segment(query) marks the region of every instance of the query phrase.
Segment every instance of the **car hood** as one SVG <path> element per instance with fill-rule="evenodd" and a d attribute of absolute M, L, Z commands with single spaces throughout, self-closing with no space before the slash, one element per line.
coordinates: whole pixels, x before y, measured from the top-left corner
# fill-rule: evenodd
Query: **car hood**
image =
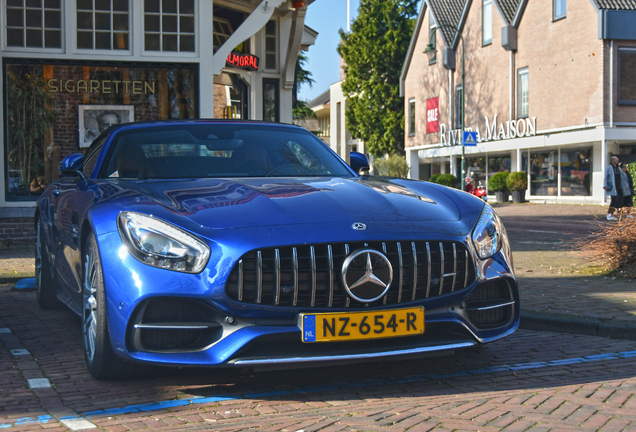
<path fill-rule="evenodd" d="M 209 179 L 178 181 L 160 181 L 126 182 L 125 188 L 144 196 L 135 198 L 136 205 L 159 204 L 181 214 L 200 226 L 215 229 L 335 222 L 395 222 L 458 221 L 461 217 L 460 211 L 444 188 L 424 182 L 378 177 L 347 178 L 283 178 Z"/>

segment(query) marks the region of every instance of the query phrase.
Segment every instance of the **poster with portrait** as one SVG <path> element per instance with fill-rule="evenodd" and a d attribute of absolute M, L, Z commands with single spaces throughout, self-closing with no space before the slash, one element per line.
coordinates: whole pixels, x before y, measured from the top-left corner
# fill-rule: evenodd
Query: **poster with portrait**
<path fill-rule="evenodd" d="M 79 144 L 80 148 L 85 148 L 89 147 L 96 137 L 110 126 L 134 121 L 134 105 L 88 105 L 78 104 L 79 114 Z"/>

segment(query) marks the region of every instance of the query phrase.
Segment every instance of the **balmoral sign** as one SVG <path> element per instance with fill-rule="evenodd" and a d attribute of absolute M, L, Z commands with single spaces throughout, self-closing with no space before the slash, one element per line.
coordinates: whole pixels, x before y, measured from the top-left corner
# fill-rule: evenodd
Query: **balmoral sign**
<path fill-rule="evenodd" d="M 485 121 L 486 126 L 485 135 L 481 135 L 479 127 L 474 130 L 477 134 L 477 142 L 486 142 L 494 140 L 512 139 L 522 137 L 527 137 L 536 135 L 536 117 L 500 122 L 497 128 L 497 115 L 495 115 L 491 124 L 487 115 Z M 440 124 L 440 136 L 442 145 L 446 146 L 457 145 L 461 145 L 461 129 L 446 131 L 446 124 Z M 473 131 L 473 128 L 466 128 L 465 131 Z"/>

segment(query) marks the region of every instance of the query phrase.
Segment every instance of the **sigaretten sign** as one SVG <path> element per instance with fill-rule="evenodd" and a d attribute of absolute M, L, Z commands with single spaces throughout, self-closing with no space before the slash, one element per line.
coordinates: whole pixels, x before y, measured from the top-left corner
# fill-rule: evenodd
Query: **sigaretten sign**
<path fill-rule="evenodd" d="M 439 132 L 439 97 L 435 97 L 426 100 L 426 133 L 432 133 Z"/>

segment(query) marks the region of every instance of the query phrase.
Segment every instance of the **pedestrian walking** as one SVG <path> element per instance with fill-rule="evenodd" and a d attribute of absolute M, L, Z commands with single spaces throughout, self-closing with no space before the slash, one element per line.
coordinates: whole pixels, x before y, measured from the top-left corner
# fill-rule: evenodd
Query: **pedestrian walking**
<path fill-rule="evenodd" d="M 619 165 L 622 171 L 627 177 L 629 188 L 624 197 L 623 207 L 621 213 L 621 217 L 625 212 L 626 218 L 631 219 L 635 217 L 631 214 L 631 210 L 633 206 L 633 199 L 636 194 L 634 188 L 633 179 L 631 175 L 627 170 L 627 164 L 621 162 Z"/>
<path fill-rule="evenodd" d="M 629 184 L 626 175 L 619 166 L 619 160 L 617 156 L 612 156 L 610 159 L 610 164 L 606 169 L 604 179 L 604 185 L 603 189 L 610 195 L 611 199 L 608 211 L 607 218 L 608 221 L 615 221 L 619 219 L 614 214 L 618 208 L 622 208 L 625 194 L 630 193 Z"/>

